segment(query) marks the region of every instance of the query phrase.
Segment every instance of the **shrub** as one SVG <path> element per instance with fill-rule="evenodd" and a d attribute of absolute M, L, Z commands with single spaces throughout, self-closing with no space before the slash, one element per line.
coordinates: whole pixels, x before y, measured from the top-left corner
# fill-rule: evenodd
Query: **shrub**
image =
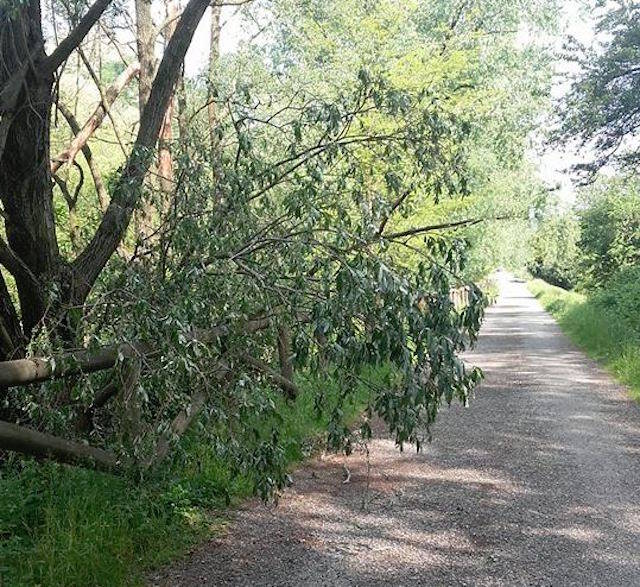
<path fill-rule="evenodd" d="M 529 263 L 528 268 L 532 275 L 554 285 L 568 289 L 574 287 L 577 282 L 577 274 L 576 267 L 578 262 L 579 250 L 577 245 L 579 234 L 579 226 L 574 216 L 570 214 L 554 216 L 542 221 L 532 239 L 531 245 L 533 260 Z"/>
<path fill-rule="evenodd" d="M 640 334 L 640 266 L 626 268 L 617 273 L 606 285 L 595 292 L 592 297 L 593 303 L 598 306 L 613 314 L 635 332 Z"/>

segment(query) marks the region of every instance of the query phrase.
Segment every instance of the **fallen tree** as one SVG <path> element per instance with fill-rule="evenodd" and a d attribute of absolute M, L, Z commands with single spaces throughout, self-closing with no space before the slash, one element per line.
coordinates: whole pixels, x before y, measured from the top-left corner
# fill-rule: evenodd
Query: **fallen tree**
<path fill-rule="evenodd" d="M 156 347 L 147 341 L 108 346 L 95 350 L 85 350 L 49 358 L 36 357 L 0 363 L 0 383 L 1 387 L 22 386 L 62 378 L 93 373 L 115 367 L 118 363 L 130 361 L 139 365 L 141 358 L 150 359 L 160 354 Z M 5 422 L 0 421 L 0 450 L 7 450 L 41 458 L 48 458 L 61 462 L 99 468 L 115 472 L 118 464 L 116 456 L 111 452 Z M 181 437 L 206 405 L 207 394 L 197 390 L 191 397 L 187 407 L 180 411 L 167 430 L 155 441 L 153 449 L 142 465 L 146 469 L 157 466 L 168 456 L 173 440 Z M 79 414 L 78 426 L 82 429 L 89 429 L 96 410 L 102 408 L 120 393 L 136 384 L 140 374 L 139 367 L 133 381 L 127 376 L 124 382 L 118 381 L 115 376 L 98 393 L 90 405 Z M 274 381 L 290 398 L 295 398 L 299 392 L 294 383 L 274 370 L 266 363 L 244 352 L 240 356 L 241 360 Z M 188 332 L 185 338 L 190 341 L 206 344 L 218 341 L 233 330 L 228 324 L 210 329 L 198 329 Z M 272 326 L 272 317 L 260 317 L 248 321 L 234 330 L 246 334 L 251 334 Z M 224 384 L 232 373 L 229 363 L 220 358 L 214 371 L 213 381 Z"/>
<path fill-rule="evenodd" d="M 0 420 L 0 449 L 13 451 L 40 458 L 49 458 L 61 462 L 98 468 L 109 471 L 115 471 L 118 466 L 118 460 L 114 454 L 105 450 L 87 445 L 69 441 L 58 437 L 6 422 Z"/>
<path fill-rule="evenodd" d="M 50 357 L 36 357 L 0 362 L 0 388 L 26 385 L 83 374 L 88 374 L 113 368 L 121 359 L 142 357 L 151 358 L 159 352 L 153 343 L 145 341 L 137 341 L 106 346 L 96 349 L 85 349 Z M 186 340 L 209 344 L 229 334 L 233 330 L 230 326 L 225 325 L 207 329 L 195 329 L 185 334 Z M 250 320 L 236 330 L 243 334 L 250 334 L 271 326 L 271 317 Z"/>

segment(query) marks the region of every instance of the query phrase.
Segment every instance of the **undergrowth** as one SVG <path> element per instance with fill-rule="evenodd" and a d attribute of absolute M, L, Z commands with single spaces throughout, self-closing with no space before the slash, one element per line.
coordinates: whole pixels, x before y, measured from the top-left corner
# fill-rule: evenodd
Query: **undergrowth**
<path fill-rule="evenodd" d="M 195 544 L 223 530 L 225 522 L 224 513 L 227 508 L 255 493 L 256 487 L 250 473 L 237 473 L 233 464 L 212 447 L 199 444 L 190 445 L 187 438 L 184 457 L 179 464 L 152 478 L 137 482 L 127 478 L 46 462 L 18 460 L 6 463 L 0 471 L 0 585 L 85 586 L 112 586 L 141 584 L 149 570 L 178 557 Z M 272 401 L 279 404 L 278 432 L 283 446 L 282 456 L 290 466 L 308 456 L 320 442 L 338 393 L 338 386 L 329 381 L 316 379 L 298 382 L 302 391 L 294 404 L 289 404 L 276 392 L 272 392 Z M 343 408 L 345 421 L 353 421 L 366 405 L 369 392 L 365 384 Z M 388 372 L 384 367 L 369 371 L 367 378 L 373 383 L 380 383 Z M 319 386 L 323 386 L 326 409 L 319 411 L 314 401 Z"/>
<path fill-rule="evenodd" d="M 551 313 L 571 340 L 593 358 L 603 363 L 616 377 L 620 381 L 629 387 L 634 398 L 640 402 L 640 331 L 636 312 L 629 311 L 628 282 L 613 282 L 607 288 L 589 296 L 550 285 L 541 280 L 534 280 L 528 283 L 530 290 L 540 301 L 545 309 Z M 636 299 L 640 300 L 640 283 L 635 283 Z"/>

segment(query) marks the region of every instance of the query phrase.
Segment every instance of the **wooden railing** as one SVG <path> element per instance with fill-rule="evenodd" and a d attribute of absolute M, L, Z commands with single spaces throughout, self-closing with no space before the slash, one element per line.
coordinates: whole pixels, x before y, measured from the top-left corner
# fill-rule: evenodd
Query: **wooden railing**
<path fill-rule="evenodd" d="M 460 288 L 454 289 L 450 291 L 450 299 L 456 309 L 460 309 L 464 308 L 469 305 L 470 297 L 470 288 L 467 286 L 465 286 Z"/>

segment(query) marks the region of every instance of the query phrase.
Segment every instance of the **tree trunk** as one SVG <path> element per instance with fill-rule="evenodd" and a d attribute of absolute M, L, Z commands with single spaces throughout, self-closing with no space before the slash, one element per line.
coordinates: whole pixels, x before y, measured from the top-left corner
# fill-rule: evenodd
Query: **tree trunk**
<path fill-rule="evenodd" d="M 54 77 L 52 73 L 42 73 L 46 57 L 41 26 L 39 1 L 31 0 L 24 9 L 13 12 L 11 18 L 0 9 L 0 53 L 4 62 L 0 74 L 0 88 L 8 87 L 10 76 L 26 67 L 26 71 L 6 133 L 5 147 L 0 158 L 0 195 L 5 211 L 5 226 L 8 243 L 13 252 L 30 270 L 33 275 L 44 284 L 51 281 L 60 263 L 53 210 L 52 182 L 49 161 L 50 120 Z M 19 274 L 14 275 L 21 307 L 24 332 L 28 338 L 45 313 L 46 301 L 41 289 L 33 287 L 32 281 Z"/>
<path fill-rule="evenodd" d="M 138 55 L 138 59 L 140 63 L 139 84 L 139 111 L 141 117 L 150 95 L 154 77 L 156 62 L 154 51 L 156 34 L 151 14 L 152 4 L 152 0 L 135 0 L 136 26 L 136 40 Z"/>
<path fill-rule="evenodd" d="M 3 205 L 8 245 L 0 238 L 0 261 L 16 280 L 24 338 L 12 326 L 16 313 L 6 311 L 12 303 L 6 287 L 0 287 L 0 338 L 5 331 L 16 347 L 29 338 L 46 313 L 54 334 L 67 344 L 72 343 L 75 332 L 68 306 L 83 304 L 102 270 L 123 239 L 134 210 L 140 199 L 142 182 L 153 160 L 153 153 L 167 108 L 187 50 L 198 23 L 209 4 L 208 0 L 189 0 L 174 35 L 168 44 L 157 75 L 151 85 L 148 78 L 153 78 L 153 43 L 143 42 L 144 69 L 141 73 L 141 100 L 146 102 L 134 148 L 114 188 L 111 201 L 91 242 L 70 266 L 60 256 L 56 237 L 50 157 L 50 119 L 54 90 L 54 73 L 78 46 L 112 0 L 96 0 L 75 27 L 49 56 L 45 55 L 39 0 L 25 0 L 16 6 L 0 3 L 0 53 L 2 60 L 0 76 L 0 199 Z M 151 33 L 150 0 L 136 0 L 142 16 L 144 41 Z M 0 349 L 10 348 L 6 340 Z"/>
<path fill-rule="evenodd" d="M 220 142 L 218 134 L 219 119 L 218 114 L 218 109 L 216 101 L 216 87 L 220 56 L 221 12 L 221 6 L 217 4 L 213 4 L 211 8 L 210 39 L 210 52 L 208 76 L 208 117 L 210 144 L 210 156 L 214 182 L 218 181 L 221 172 L 220 147 Z M 219 191 L 214 188 L 216 193 Z"/>
<path fill-rule="evenodd" d="M 183 12 L 174 34 L 166 49 L 154 81 L 147 105 L 143 112 L 137 137 L 131 154 L 113 190 L 110 204 L 92 240 L 73 264 L 76 277 L 74 296 L 76 303 L 83 303 L 100 273 L 121 242 L 126 232 L 135 208 L 139 204 L 143 180 L 153 161 L 153 150 L 158 139 L 165 113 L 179 75 L 184 58 L 196 28 L 208 4 L 207 0 L 190 0 Z"/>
<path fill-rule="evenodd" d="M 171 150 L 171 144 L 173 137 L 173 128 L 172 123 L 173 117 L 175 96 L 172 95 L 167 108 L 159 139 L 158 170 L 161 191 L 163 195 L 163 213 L 169 204 L 169 200 L 173 191 L 173 162 Z M 178 15 L 178 7 L 175 0 L 167 0 L 166 9 L 167 24 L 163 31 L 165 41 L 167 45 L 175 31 Z"/>
<path fill-rule="evenodd" d="M 293 366 L 291 359 L 291 333 L 288 327 L 281 325 L 278 329 L 278 351 L 281 375 L 286 379 L 293 382 L 294 373 Z"/>

